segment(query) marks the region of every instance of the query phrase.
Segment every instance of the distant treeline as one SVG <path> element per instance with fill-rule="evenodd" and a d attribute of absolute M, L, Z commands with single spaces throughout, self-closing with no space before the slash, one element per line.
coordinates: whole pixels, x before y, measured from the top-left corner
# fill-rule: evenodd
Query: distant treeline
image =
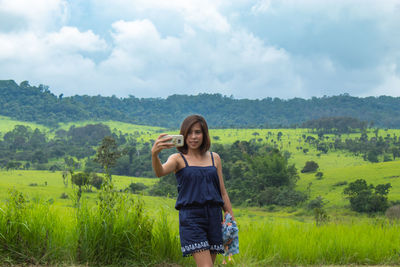
<path fill-rule="evenodd" d="M 190 114 L 196 113 L 205 116 L 210 126 L 214 128 L 253 128 L 260 127 L 264 128 L 297 127 L 301 126 L 303 122 L 325 117 L 352 117 L 379 127 L 400 128 L 400 97 L 385 96 L 360 98 L 351 96 L 347 94 L 336 96 L 306 99 L 296 98 L 285 100 L 277 98 L 267 98 L 260 100 L 236 99 L 218 94 L 201 94 L 193 96 L 183 95 L 172 95 L 165 99 L 161 98 L 138 98 L 131 96 L 126 98 L 79 95 L 69 97 L 57 96 L 50 92 L 49 88 L 43 85 L 31 86 L 26 80 L 19 85 L 12 80 L 2 80 L 0 84 L 0 114 L 24 121 L 32 121 L 50 126 L 54 126 L 61 122 L 66 122 L 88 120 L 114 120 L 138 124 L 174 128 L 178 128 L 183 118 Z"/>
<path fill-rule="evenodd" d="M 368 122 L 359 120 L 355 118 L 349 117 L 323 117 L 325 118 L 314 119 L 301 124 L 301 128 L 310 128 L 320 133 L 344 133 L 359 132 L 365 130 L 368 126 Z"/>

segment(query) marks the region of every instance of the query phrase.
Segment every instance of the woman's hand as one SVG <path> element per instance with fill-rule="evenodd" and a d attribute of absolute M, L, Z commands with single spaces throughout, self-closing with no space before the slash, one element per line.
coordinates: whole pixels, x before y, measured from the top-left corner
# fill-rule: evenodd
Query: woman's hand
<path fill-rule="evenodd" d="M 168 149 L 174 147 L 174 144 L 172 143 L 168 143 L 168 141 L 172 140 L 172 137 L 162 138 L 167 135 L 169 134 L 164 133 L 162 134 L 160 134 L 153 145 L 152 150 L 152 155 L 153 157 L 158 155 L 162 149 Z"/>
<path fill-rule="evenodd" d="M 225 211 L 224 214 L 224 220 L 225 222 L 225 218 L 228 213 L 231 215 L 232 219 L 232 220 L 236 222 L 235 218 L 233 214 L 234 213 L 228 212 L 230 211 Z"/>

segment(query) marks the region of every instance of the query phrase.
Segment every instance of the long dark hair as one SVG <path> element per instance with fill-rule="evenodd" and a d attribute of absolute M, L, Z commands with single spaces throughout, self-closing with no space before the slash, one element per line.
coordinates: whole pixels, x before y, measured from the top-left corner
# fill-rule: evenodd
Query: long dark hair
<path fill-rule="evenodd" d="M 209 134 L 208 130 L 208 126 L 205 119 L 202 116 L 198 115 L 191 115 L 187 117 L 186 117 L 182 123 L 181 126 L 180 130 L 180 134 L 184 136 L 184 140 L 186 141 L 186 139 L 189 132 L 192 126 L 197 123 L 200 123 L 202 130 L 203 134 L 203 138 L 202 143 L 199 149 L 203 153 L 207 152 L 209 150 L 211 143 Z M 185 142 L 183 146 L 181 147 L 176 148 L 185 155 L 188 151 L 188 148 L 186 142 Z"/>

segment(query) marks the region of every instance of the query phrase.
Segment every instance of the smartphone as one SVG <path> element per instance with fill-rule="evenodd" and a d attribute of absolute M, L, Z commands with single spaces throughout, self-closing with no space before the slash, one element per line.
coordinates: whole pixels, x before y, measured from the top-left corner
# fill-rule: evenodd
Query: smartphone
<path fill-rule="evenodd" d="M 184 145 L 184 140 L 183 135 L 167 135 L 162 138 L 167 138 L 171 137 L 172 139 L 167 143 L 171 143 L 174 144 L 175 147 L 180 147 Z"/>

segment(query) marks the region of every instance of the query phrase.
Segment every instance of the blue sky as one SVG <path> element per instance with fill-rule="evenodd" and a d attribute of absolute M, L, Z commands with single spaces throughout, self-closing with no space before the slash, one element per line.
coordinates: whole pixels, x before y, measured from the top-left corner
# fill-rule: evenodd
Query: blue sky
<path fill-rule="evenodd" d="M 260 99 L 267 97 L 278 97 L 287 99 L 297 97 L 305 98 L 336 95 L 346 93 L 356 96 L 376 96 L 383 95 L 400 96 L 400 0 L 373 1 L 369 0 L 236 0 L 70 0 L 0 0 L 0 79 L 13 79 L 19 82 L 27 80 L 33 85 L 46 84 L 54 94 L 75 95 L 96 95 L 126 97 L 130 95 L 138 97 L 166 97 L 173 94 L 217 93 L 238 98 Z"/>

